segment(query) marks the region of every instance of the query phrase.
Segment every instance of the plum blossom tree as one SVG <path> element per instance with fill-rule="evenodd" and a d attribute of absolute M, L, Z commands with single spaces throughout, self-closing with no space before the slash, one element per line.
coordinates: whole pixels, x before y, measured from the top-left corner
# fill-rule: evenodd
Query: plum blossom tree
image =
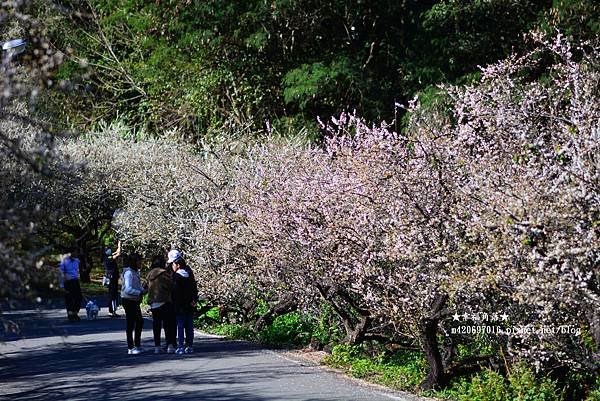
<path fill-rule="evenodd" d="M 7 38 L 28 38 L 26 53 L 18 55 L 14 52 L 2 52 L 0 66 L 0 155 L 2 159 L 0 166 L 0 219 L 0 299 L 12 300 L 29 292 L 32 277 L 40 276 L 43 263 L 41 257 L 44 252 L 44 246 L 36 236 L 47 221 L 51 220 L 59 209 L 55 202 L 49 210 L 45 206 L 57 200 L 45 192 L 44 185 L 51 181 L 52 172 L 60 169 L 64 166 L 55 156 L 53 135 L 49 132 L 49 125 L 33 117 L 30 112 L 41 89 L 47 86 L 50 71 L 62 61 L 62 53 L 48 47 L 37 20 L 28 15 L 28 3 L 7 1 L 0 8 L 0 29 Z"/>
<path fill-rule="evenodd" d="M 446 110 L 430 110 L 416 102 L 410 105 L 411 118 L 405 132 L 397 134 L 388 124 L 371 125 L 350 113 L 323 125 L 327 139 L 320 145 L 301 145 L 283 140 L 257 141 L 244 144 L 212 144 L 198 150 L 168 141 L 126 139 L 124 133 L 104 132 L 77 142 L 71 150 L 75 160 L 86 160 L 89 170 L 111 180 L 111 188 L 123 196 L 123 206 L 114 223 L 124 239 L 150 251 L 169 246 L 181 247 L 195 270 L 201 292 L 213 303 L 232 305 L 246 311 L 260 298 L 272 301 L 282 312 L 297 307 L 312 309 L 326 301 L 338 315 L 349 343 L 374 339 L 415 344 L 422 348 L 430 370 L 421 387 L 426 389 L 444 385 L 454 374 L 494 360 L 489 354 L 460 359 L 457 352 L 459 345 L 492 347 L 508 360 L 524 359 L 542 369 L 564 368 L 597 373 L 599 335 L 598 202 L 599 90 L 598 49 L 588 45 L 573 49 L 559 36 L 551 42 L 538 36 L 539 48 L 482 69 L 481 81 L 468 87 L 447 87 Z M 476 324 L 471 316 L 481 312 L 506 316 L 491 332 L 467 336 L 455 330 L 458 324 Z"/>
<path fill-rule="evenodd" d="M 600 195 L 598 158 L 600 109 L 598 101 L 600 74 L 598 70 L 598 49 L 587 45 L 573 47 L 559 35 L 551 42 L 537 36 L 541 47 L 524 56 L 512 58 L 484 69 L 481 83 L 477 86 L 451 92 L 456 99 L 455 116 L 457 123 L 454 129 L 456 155 L 469 179 L 463 189 L 464 197 L 461 202 L 470 215 L 469 230 L 484 245 L 479 247 L 485 268 L 494 272 L 484 276 L 495 284 L 495 294 L 511 299 L 511 320 L 518 325 L 549 328 L 548 332 L 537 330 L 520 332 L 508 338 L 510 352 L 533 362 L 538 366 L 567 366 L 577 369 L 598 371 L 597 345 L 599 341 L 600 280 L 598 215 Z M 529 82 L 527 71 L 541 71 L 547 79 Z M 539 63 L 543 55 L 554 61 L 548 68 Z"/>

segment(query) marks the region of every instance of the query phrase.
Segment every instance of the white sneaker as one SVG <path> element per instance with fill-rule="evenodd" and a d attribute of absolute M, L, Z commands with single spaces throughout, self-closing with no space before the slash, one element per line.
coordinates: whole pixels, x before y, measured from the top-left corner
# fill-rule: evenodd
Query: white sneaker
<path fill-rule="evenodd" d="M 128 350 L 128 352 L 129 355 L 136 355 L 142 353 L 142 352 L 141 348 L 135 347 L 132 348 Z"/>
<path fill-rule="evenodd" d="M 185 348 L 184 352 L 187 354 L 192 353 L 194 352 L 192 347 L 190 346 L 189 346 Z"/>
<path fill-rule="evenodd" d="M 169 354 L 174 354 L 176 351 L 174 346 L 170 344 L 169 344 L 167 348 L 167 351 L 165 351 Z"/>
<path fill-rule="evenodd" d="M 159 346 L 155 346 L 154 349 L 154 354 L 161 354 L 163 351 L 161 347 Z"/>
<path fill-rule="evenodd" d="M 180 355 L 185 353 L 185 351 L 183 347 L 179 347 L 175 352 L 176 354 Z"/>

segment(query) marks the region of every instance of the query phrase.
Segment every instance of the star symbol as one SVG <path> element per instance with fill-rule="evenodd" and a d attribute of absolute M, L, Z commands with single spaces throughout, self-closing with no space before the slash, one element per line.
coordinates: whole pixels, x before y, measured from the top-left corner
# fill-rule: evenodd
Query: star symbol
<path fill-rule="evenodd" d="M 460 316 L 459 314 L 455 312 L 455 313 L 456 314 L 452 315 L 453 319 L 453 321 L 460 321 Z"/>
<path fill-rule="evenodd" d="M 508 316 L 505 312 L 501 315 L 500 316 L 503 321 L 507 321 L 508 317 Z"/>

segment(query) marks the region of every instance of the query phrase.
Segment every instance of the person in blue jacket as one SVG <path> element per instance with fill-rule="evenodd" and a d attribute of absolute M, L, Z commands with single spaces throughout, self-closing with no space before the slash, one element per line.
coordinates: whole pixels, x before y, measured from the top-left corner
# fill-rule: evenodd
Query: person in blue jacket
<path fill-rule="evenodd" d="M 72 255 L 71 253 L 67 253 L 59 265 L 60 276 L 59 274 L 59 286 L 65 290 L 65 305 L 69 322 L 80 321 L 78 314 L 81 308 L 82 296 L 79 278 L 79 272 L 80 260 Z"/>

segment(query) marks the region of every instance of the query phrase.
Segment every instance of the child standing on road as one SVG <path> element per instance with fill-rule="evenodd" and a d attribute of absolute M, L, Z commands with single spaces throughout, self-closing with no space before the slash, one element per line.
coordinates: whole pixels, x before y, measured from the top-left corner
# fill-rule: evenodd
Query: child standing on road
<path fill-rule="evenodd" d="M 173 297 L 176 314 L 177 325 L 178 343 L 177 354 L 189 353 L 193 353 L 193 340 L 194 336 L 193 321 L 193 315 L 196 307 L 197 291 L 196 283 L 190 269 L 188 268 L 179 251 L 174 250 L 169 252 L 169 257 L 168 262 L 172 263 L 174 287 L 173 292 Z M 185 335 L 185 343 L 184 340 L 184 333 Z"/>
<path fill-rule="evenodd" d="M 121 295 L 122 301 L 126 316 L 126 331 L 128 350 L 128 354 L 139 354 L 142 352 L 141 347 L 141 335 L 143 324 L 143 319 L 140 307 L 142 297 L 145 293 L 141 283 L 140 274 L 139 270 L 141 265 L 141 260 L 140 256 L 136 254 L 122 256 L 124 266 Z"/>

